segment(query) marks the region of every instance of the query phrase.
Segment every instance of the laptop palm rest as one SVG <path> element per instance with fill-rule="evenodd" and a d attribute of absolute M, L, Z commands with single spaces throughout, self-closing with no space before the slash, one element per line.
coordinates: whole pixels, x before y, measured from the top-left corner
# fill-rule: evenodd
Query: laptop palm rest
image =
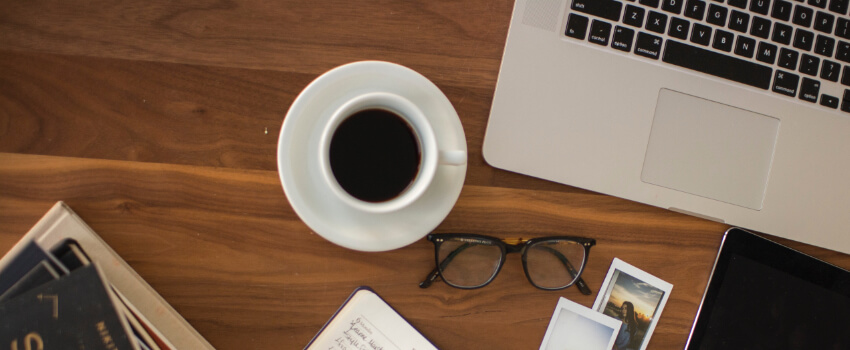
<path fill-rule="evenodd" d="M 756 210 L 761 210 L 766 189 L 780 123 L 778 119 L 716 102 L 666 89 L 660 89 L 641 177 L 644 182 Z"/>

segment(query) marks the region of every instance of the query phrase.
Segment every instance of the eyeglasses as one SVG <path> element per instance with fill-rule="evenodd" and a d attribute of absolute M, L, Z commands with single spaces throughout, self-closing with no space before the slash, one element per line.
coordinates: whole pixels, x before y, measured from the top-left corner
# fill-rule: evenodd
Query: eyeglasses
<path fill-rule="evenodd" d="M 473 234 L 429 234 L 426 238 L 435 245 L 436 268 L 420 283 L 420 288 L 428 288 L 439 276 L 450 286 L 463 289 L 472 289 L 484 287 L 492 281 L 500 270 L 508 253 L 521 252 L 524 271 L 529 282 L 537 288 L 545 290 L 560 290 L 576 284 L 582 294 L 590 295 L 591 291 L 580 276 L 586 264 L 590 248 L 597 243 L 594 239 L 564 236 L 544 237 L 529 239 L 500 239 L 488 236 Z"/>

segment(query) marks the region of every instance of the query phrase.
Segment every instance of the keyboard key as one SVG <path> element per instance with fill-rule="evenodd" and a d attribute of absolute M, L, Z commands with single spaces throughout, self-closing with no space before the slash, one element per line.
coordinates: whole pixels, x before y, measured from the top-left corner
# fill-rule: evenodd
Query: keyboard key
<path fill-rule="evenodd" d="M 796 95 L 799 82 L 799 76 L 797 75 L 779 70 L 777 70 L 775 74 L 773 89 L 774 92 L 786 95 L 791 97 L 795 97 Z"/>
<path fill-rule="evenodd" d="M 843 15 L 847 14 L 848 4 L 848 0 L 830 0 L 829 6 L 829 10 L 836 13 Z"/>
<path fill-rule="evenodd" d="M 742 9 L 746 9 L 747 7 L 747 0 L 729 0 L 728 3 L 731 6 L 737 7 Z"/>
<path fill-rule="evenodd" d="M 850 20 L 843 18 L 839 17 L 836 23 L 835 34 L 841 38 L 850 39 Z"/>
<path fill-rule="evenodd" d="M 573 0 L 571 8 L 576 11 L 581 12 L 614 21 L 619 21 L 622 9 L 622 3 L 611 0 Z"/>
<path fill-rule="evenodd" d="M 661 10 L 673 13 L 677 15 L 681 13 L 682 6 L 685 1 L 686 0 L 662 0 L 661 6 Z"/>
<path fill-rule="evenodd" d="M 759 61 L 772 65 L 776 60 L 778 50 L 778 46 L 765 42 L 760 42 L 757 52 L 756 59 Z"/>
<path fill-rule="evenodd" d="M 687 40 L 689 31 L 690 23 L 686 20 L 675 17 L 671 19 L 668 34 L 669 35 L 675 38 Z"/>
<path fill-rule="evenodd" d="M 769 38 L 772 23 L 770 20 L 757 16 L 753 16 L 752 26 L 750 32 L 751 35 L 765 39 Z"/>
<path fill-rule="evenodd" d="M 820 63 L 820 58 L 807 54 L 803 54 L 800 60 L 800 67 L 799 71 L 804 74 L 817 77 Z"/>
<path fill-rule="evenodd" d="M 710 4 L 706 21 L 711 24 L 722 27 L 725 27 L 728 13 L 728 9 L 722 6 L 714 4 Z"/>
<path fill-rule="evenodd" d="M 790 20 L 792 8 L 792 3 L 784 0 L 776 0 L 774 3 L 773 8 L 771 13 L 771 17 L 781 20 L 786 21 Z"/>
<path fill-rule="evenodd" d="M 750 18 L 749 14 L 735 10 L 731 12 L 728 28 L 743 33 L 747 32 L 749 26 L 749 22 Z"/>
<path fill-rule="evenodd" d="M 818 11 L 815 16 L 814 25 L 814 29 L 821 32 L 828 33 L 826 34 L 832 33 L 833 26 L 835 21 L 835 16 L 827 13 Z"/>
<path fill-rule="evenodd" d="M 654 59 L 658 59 L 662 48 L 663 40 L 661 37 L 649 34 L 643 32 L 639 32 L 637 38 L 635 45 L 635 54 L 646 57 Z"/>
<path fill-rule="evenodd" d="M 837 45 L 835 54 L 835 58 L 843 62 L 850 63 L 850 43 L 843 41 L 839 41 Z"/>
<path fill-rule="evenodd" d="M 757 13 L 764 15 L 767 15 L 769 11 L 770 7 L 770 0 L 752 0 L 750 3 L 750 10 Z"/>
<path fill-rule="evenodd" d="M 828 1 L 829 0 L 808 0 L 808 4 L 818 7 L 822 9 L 825 9 L 827 5 Z"/>
<path fill-rule="evenodd" d="M 795 33 L 794 41 L 793 46 L 799 49 L 809 51 L 812 49 L 814 38 L 814 33 L 812 32 L 801 29 L 797 29 Z"/>
<path fill-rule="evenodd" d="M 689 0 L 685 8 L 685 16 L 697 20 L 702 20 L 706 9 L 706 2 L 699 0 Z"/>
<path fill-rule="evenodd" d="M 785 68 L 789 70 L 796 70 L 799 53 L 796 51 L 785 48 L 782 48 L 778 57 L 779 58 L 778 62 L 778 66 Z"/>
<path fill-rule="evenodd" d="M 631 5 L 627 5 L 623 19 L 623 23 L 639 28 L 643 26 L 643 22 L 645 14 L 644 8 Z"/>
<path fill-rule="evenodd" d="M 711 40 L 712 28 L 695 22 L 692 32 L 690 41 L 704 46 L 708 46 Z"/>
<path fill-rule="evenodd" d="M 660 1 L 658 0 L 640 0 L 639 2 L 640 4 L 655 8 L 657 8 L 659 5 Z"/>
<path fill-rule="evenodd" d="M 616 25 L 612 39 L 611 47 L 622 51 L 629 52 L 631 51 L 633 39 L 634 39 L 634 30 L 625 27 L 617 26 Z"/>
<path fill-rule="evenodd" d="M 850 66 L 844 66 L 842 73 L 841 82 L 841 84 L 846 86 L 850 86 Z"/>
<path fill-rule="evenodd" d="M 754 56 L 756 47 L 756 40 L 748 37 L 742 36 L 738 36 L 736 43 L 735 50 L 736 54 L 744 57 L 751 58 Z"/>
<path fill-rule="evenodd" d="M 840 106 L 840 110 L 841 110 L 845 112 L 850 112 L 850 90 L 845 90 Z"/>
<path fill-rule="evenodd" d="M 835 82 L 838 82 L 839 76 L 841 72 L 841 66 L 839 63 L 827 60 L 824 60 L 822 66 L 820 76 L 823 79 Z"/>
<path fill-rule="evenodd" d="M 802 100 L 813 103 L 817 103 L 818 99 L 820 86 L 820 82 L 816 80 L 804 77 L 800 86 L 800 91 L 799 98 Z"/>
<path fill-rule="evenodd" d="M 591 25 L 588 40 L 589 42 L 604 46 L 608 46 L 610 34 L 612 27 L 610 23 L 599 20 L 594 19 Z"/>
<path fill-rule="evenodd" d="M 715 32 L 714 39 L 712 47 L 716 49 L 728 52 L 731 52 L 733 45 L 734 35 L 730 32 L 725 31 L 718 29 Z"/>
<path fill-rule="evenodd" d="M 810 27 L 812 22 L 812 18 L 815 12 L 810 8 L 805 6 L 797 5 L 795 7 L 792 23 L 802 26 L 806 27 Z"/>
<path fill-rule="evenodd" d="M 835 39 L 821 35 L 818 35 L 815 44 L 815 53 L 828 57 L 832 57 L 834 51 L 835 43 Z"/>
<path fill-rule="evenodd" d="M 569 37 L 574 38 L 581 40 L 584 40 L 584 36 L 587 35 L 587 24 L 591 22 L 584 16 L 571 13 L 569 18 L 567 20 L 567 28 L 564 32 L 565 35 Z"/>
<path fill-rule="evenodd" d="M 771 35 L 771 40 L 778 43 L 789 45 L 791 42 L 792 33 L 793 29 L 791 26 L 780 23 L 775 23 L 772 36 Z"/>
<path fill-rule="evenodd" d="M 825 95 L 821 95 L 820 105 L 825 106 L 830 108 L 837 109 L 839 104 L 839 99 L 836 97 L 824 94 Z"/>
<path fill-rule="evenodd" d="M 571 13 L 568 18 L 567 26 L 565 31 L 565 35 L 569 37 L 575 38 L 580 40 L 584 40 L 586 35 L 589 22 L 589 18 L 573 13 Z"/>
<path fill-rule="evenodd" d="M 664 34 L 666 30 L 667 20 L 668 19 L 667 15 L 654 11 L 650 11 L 647 22 L 645 27 L 646 29 L 657 33 Z"/>
<path fill-rule="evenodd" d="M 667 63 L 745 84 L 751 86 L 766 90 L 770 88 L 771 75 L 773 70 L 769 67 L 754 63 L 747 60 L 740 59 L 672 40 L 668 40 L 665 49 L 662 60 Z"/>

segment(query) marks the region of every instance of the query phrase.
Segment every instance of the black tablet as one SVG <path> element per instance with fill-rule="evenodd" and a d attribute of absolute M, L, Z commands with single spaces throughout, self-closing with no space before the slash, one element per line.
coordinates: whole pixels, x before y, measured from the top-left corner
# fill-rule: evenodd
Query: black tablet
<path fill-rule="evenodd" d="M 738 228 L 732 228 L 725 233 L 710 279 L 686 346 L 686 350 L 743 349 L 850 349 L 850 272 Z"/>

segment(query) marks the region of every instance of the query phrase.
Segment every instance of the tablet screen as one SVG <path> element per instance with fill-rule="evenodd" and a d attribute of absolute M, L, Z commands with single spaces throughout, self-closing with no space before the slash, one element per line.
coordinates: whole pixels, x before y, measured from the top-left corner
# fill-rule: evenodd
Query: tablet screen
<path fill-rule="evenodd" d="M 725 237 L 688 344 L 687 350 L 740 349 L 850 349 L 850 272 L 739 229 L 730 229 Z"/>

